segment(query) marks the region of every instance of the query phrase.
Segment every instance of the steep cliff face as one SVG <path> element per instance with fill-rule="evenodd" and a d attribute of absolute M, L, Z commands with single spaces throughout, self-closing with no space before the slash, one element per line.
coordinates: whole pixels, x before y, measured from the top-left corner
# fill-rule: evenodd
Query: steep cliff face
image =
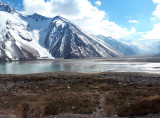
<path fill-rule="evenodd" d="M 49 18 L 36 14 L 25 16 L 17 12 L 12 8 L 4 4 L 0 3 L 0 56 L 0 60 L 24 60 L 29 59 L 50 58 L 54 58 L 52 57 L 61 58 L 74 58 L 97 57 L 111 57 L 120 56 L 124 55 L 103 41 L 93 36 L 88 34 L 82 30 L 78 27 L 67 20 L 59 16 L 57 16 L 53 18 Z"/>
<path fill-rule="evenodd" d="M 4 4 L 0 3 L 0 45 L 0 60 L 22 60 L 33 59 L 46 58 L 50 58 L 52 57 L 46 49 L 39 45 L 38 41 L 39 39 L 39 37 L 35 37 L 38 32 L 41 29 L 32 29 L 32 25 L 34 24 L 30 22 L 28 16 L 27 17 L 22 15 L 14 10 L 14 9 Z"/>
<path fill-rule="evenodd" d="M 49 51 L 52 55 L 53 57 L 60 58 L 75 58 L 94 57 L 110 57 L 121 56 L 122 54 L 101 40 L 88 34 L 82 30 L 81 29 L 65 19 L 59 16 L 56 16 L 52 21 L 50 24 L 46 38 L 44 44 L 45 46 Z"/>

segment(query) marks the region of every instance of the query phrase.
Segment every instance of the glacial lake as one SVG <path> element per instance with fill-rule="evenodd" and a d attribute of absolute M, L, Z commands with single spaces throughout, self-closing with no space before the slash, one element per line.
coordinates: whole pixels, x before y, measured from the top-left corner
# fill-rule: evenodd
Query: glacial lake
<path fill-rule="evenodd" d="M 116 58 L 106 59 L 102 58 L 98 59 L 76 59 L 66 60 L 62 59 L 48 60 L 26 61 L 22 61 L 8 62 L 0 62 L 0 74 L 23 74 L 38 73 L 47 72 L 66 71 L 72 71 L 89 73 L 100 72 L 140 72 L 155 73 L 160 74 L 160 66 L 159 57 L 157 58 L 153 58 L 149 57 L 151 58 Z"/>

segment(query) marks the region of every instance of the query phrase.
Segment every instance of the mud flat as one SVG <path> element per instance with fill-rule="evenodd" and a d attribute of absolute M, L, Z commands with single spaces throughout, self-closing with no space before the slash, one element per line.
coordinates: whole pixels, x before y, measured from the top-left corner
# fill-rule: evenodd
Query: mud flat
<path fill-rule="evenodd" d="M 160 74 L 132 73 L 111 72 L 95 73 L 89 73 L 67 72 L 54 72 L 52 73 L 44 73 L 20 75 L 2 74 L 0 76 L 0 117 L 13 118 L 52 118 L 86 118 L 115 117 L 130 117 L 155 118 L 159 118 L 160 106 Z"/>

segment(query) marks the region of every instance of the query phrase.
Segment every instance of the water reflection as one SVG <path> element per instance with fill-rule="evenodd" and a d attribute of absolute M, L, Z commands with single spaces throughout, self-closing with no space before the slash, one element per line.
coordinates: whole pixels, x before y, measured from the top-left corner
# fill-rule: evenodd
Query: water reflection
<path fill-rule="evenodd" d="M 40 61 L 19 61 L 8 63 L 10 62 L 4 63 L 0 63 L 0 73 L 7 74 L 21 74 L 38 73 L 47 72 L 64 71 L 68 71 L 87 72 L 104 72 L 108 71 L 113 72 L 111 71 L 118 72 L 145 72 L 156 73 L 160 73 L 160 63 L 156 63 L 140 62 L 129 62 L 111 61 L 106 61 L 98 59 L 94 59 L 88 60 L 87 59 L 83 60 L 82 59 L 80 60 L 58 60 Z"/>

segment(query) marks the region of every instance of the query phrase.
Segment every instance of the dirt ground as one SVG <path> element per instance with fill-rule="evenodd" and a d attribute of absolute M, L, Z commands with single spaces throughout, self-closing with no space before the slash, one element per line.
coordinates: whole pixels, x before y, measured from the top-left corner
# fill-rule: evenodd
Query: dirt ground
<path fill-rule="evenodd" d="M 159 118 L 160 106 L 160 75 L 156 74 L 136 73 L 113 73 L 109 72 L 99 73 L 89 73 L 91 74 L 72 72 L 55 72 L 53 73 L 44 73 L 25 75 L 9 75 L 1 74 L 0 77 L 0 118 L 64 118 L 99 118 L 112 117 L 110 118 L 124 117 Z"/>

